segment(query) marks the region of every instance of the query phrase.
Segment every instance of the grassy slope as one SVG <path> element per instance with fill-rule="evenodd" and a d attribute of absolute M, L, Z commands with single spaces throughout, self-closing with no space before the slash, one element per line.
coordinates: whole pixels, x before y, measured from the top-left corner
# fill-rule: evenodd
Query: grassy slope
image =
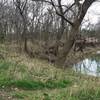
<path fill-rule="evenodd" d="M 76 73 L 70 69 L 69 68 L 65 70 L 66 69 L 61 69 L 57 68 L 53 65 L 52 64 L 48 64 L 48 62 L 39 60 L 37 59 L 31 59 L 27 57 L 27 56 L 23 54 L 19 54 L 8 50 L 8 48 L 5 48 L 3 45 L 0 50 L 1 54 L 3 52 L 6 59 L 4 60 L 0 60 L 0 100 L 100 100 L 100 79 L 98 78 L 88 76 L 84 76 L 78 73 Z"/>

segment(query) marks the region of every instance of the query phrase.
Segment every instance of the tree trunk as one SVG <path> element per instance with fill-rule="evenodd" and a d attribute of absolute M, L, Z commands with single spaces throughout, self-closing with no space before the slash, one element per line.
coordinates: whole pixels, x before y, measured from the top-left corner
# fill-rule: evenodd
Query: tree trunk
<path fill-rule="evenodd" d="M 24 43 L 24 50 L 27 54 L 28 53 L 27 42 L 27 25 L 26 18 L 24 17 L 27 17 L 22 14 L 21 17 L 22 15 L 23 24 L 23 28 L 22 39 Z"/>
<path fill-rule="evenodd" d="M 28 51 L 27 44 L 27 38 L 25 38 L 24 41 L 24 50 L 27 54 Z"/>
<path fill-rule="evenodd" d="M 59 57 L 58 58 L 56 62 L 58 63 L 58 61 L 60 65 L 65 63 L 67 55 L 68 55 L 70 51 L 73 46 L 75 39 L 75 35 L 78 33 L 79 29 L 80 26 L 82 21 L 83 21 L 84 17 L 85 16 L 88 9 L 91 5 L 92 3 L 96 1 L 97 0 L 85 0 L 81 7 L 82 8 L 78 10 L 80 11 L 81 9 L 81 13 L 79 15 L 78 13 L 78 17 L 77 15 L 73 23 L 69 22 L 68 20 L 66 21 L 70 23 L 68 24 L 72 24 L 71 25 L 72 28 L 70 33 L 69 36 L 67 36 L 66 42 L 63 49 L 61 54 L 57 56 Z M 60 13 L 60 16 L 62 16 L 62 18 L 66 18 L 62 15 Z M 59 13 L 57 14 L 59 15 Z"/>
<path fill-rule="evenodd" d="M 66 56 L 67 57 L 69 53 L 72 48 L 75 41 L 76 34 L 78 34 L 79 30 L 79 26 L 80 26 L 78 22 L 79 21 L 75 21 L 74 27 L 73 25 L 70 33 L 66 38 L 66 41 L 64 46 L 62 52 L 59 53 L 58 58 L 56 62 L 56 64 L 60 65 L 64 65 L 66 60 Z"/>

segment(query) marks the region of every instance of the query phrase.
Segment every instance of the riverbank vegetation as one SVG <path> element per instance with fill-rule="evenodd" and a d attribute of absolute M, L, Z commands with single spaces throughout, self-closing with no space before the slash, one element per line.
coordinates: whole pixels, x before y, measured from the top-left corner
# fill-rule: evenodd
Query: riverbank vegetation
<path fill-rule="evenodd" d="M 2 45 L 0 51 L 3 52 L 3 56 L 5 56 L 5 58 L 0 60 L 0 99 L 3 100 L 27 100 L 66 100 L 66 98 L 69 100 L 99 100 L 100 98 L 100 87 L 99 89 L 100 78 L 98 77 L 89 76 L 83 75 L 78 72 L 76 72 L 71 68 L 64 69 L 60 68 L 57 68 L 55 64 L 49 63 L 48 65 L 48 61 L 43 60 L 34 58 L 31 58 L 23 53 L 19 53 L 13 52 L 6 47 L 8 46 Z"/>

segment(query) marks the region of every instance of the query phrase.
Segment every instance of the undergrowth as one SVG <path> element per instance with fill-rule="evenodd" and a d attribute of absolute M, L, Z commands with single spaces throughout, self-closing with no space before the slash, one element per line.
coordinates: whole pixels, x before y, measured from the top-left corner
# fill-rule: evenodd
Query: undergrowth
<path fill-rule="evenodd" d="M 100 78 L 96 77 L 81 75 L 80 73 L 76 73 L 70 68 L 64 69 L 56 68 L 53 64 L 49 64 L 48 62 L 37 59 L 31 59 L 26 56 L 26 55 L 14 53 L 9 51 L 8 55 L 9 56 L 3 55 L 6 56 L 6 59 L 4 59 L 0 60 L 0 100 L 42 100 L 100 100 Z M 7 52 L 3 46 L 1 51 L 5 50 L 5 53 L 7 53 L 8 51 Z M 10 99 L 7 98 L 10 97 Z"/>

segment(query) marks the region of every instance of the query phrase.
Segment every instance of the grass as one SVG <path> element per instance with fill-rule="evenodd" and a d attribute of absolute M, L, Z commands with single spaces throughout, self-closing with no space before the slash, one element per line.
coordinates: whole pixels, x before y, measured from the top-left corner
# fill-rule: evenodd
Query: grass
<path fill-rule="evenodd" d="M 42 100 L 40 99 L 45 100 L 67 100 L 65 99 L 70 100 L 100 100 L 100 89 L 95 90 L 97 89 L 90 89 L 86 90 L 86 89 L 77 90 L 76 93 L 74 90 L 74 92 L 72 91 L 68 88 L 65 89 L 62 89 L 48 90 L 31 91 L 24 91 L 26 90 L 22 91 L 19 91 L 11 93 L 12 96 L 16 98 L 22 98 L 24 100 Z"/>
<path fill-rule="evenodd" d="M 82 89 L 84 90 L 81 90 L 74 94 L 72 94 L 72 100 L 74 100 L 75 97 L 75 100 L 100 100 L 100 90 L 91 89 L 85 90 L 87 89 Z"/>
<path fill-rule="evenodd" d="M 44 82 L 40 80 L 40 81 L 35 79 L 34 81 L 32 74 L 28 72 L 25 65 L 22 65 L 14 63 L 8 62 L 4 60 L 1 60 L 0 63 L 0 72 L 1 70 L 0 77 L 1 75 L 0 80 L 0 85 L 1 89 L 3 87 L 10 87 L 8 88 L 13 87 L 17 87 L 23 89 L 34 90 L 47 88 L 50 89 L 60 88 L 64 88 L 68 85 L 72 83 L 71 82 L 70 80 L 56 80 L 48 79 L 44 81 L 46 82 Z M 38 76 L 40 75 L 34 74 Z M 20 77 L 19 75 L 20 73 Z"/>
<path fill-rule="evenodd" d="M 0 60 L 0 70 L 8 70 L 9 66 L 10 68 L 11 63 L 9 62 L 3 61 L 5 60 Z"/>
<path fill-rule="evenodd" d="M 72 83 L 70 81 L 66 81 L 66 80 L 56 82 L 54 81 L 48 81 L 44 83 L 40 81 L 28 80 L 13 80 L 7 79 L 9 80 L 5 79 L 4 80 L 0 80 L 0 85 L 1 89 L 3 87 L 10 87 L 8 88 L 12 87 L 16 87 L 21 89 L 30 90 L 44 89 L 47 89 L 45 88 L 49 89 L 62 88 L 66 88 L 66 86 L 67 86 Z"/>
<path fill-rule="evenodd" d="M 37 59 L 30 59 L 27 55 L 21 54 L 16 53 L 11 51 L 5 50 L 5 48 L 6 47 L 2 47 L 2 49 L 3 51 L 4 49 L 7 54 L 8 51 L 8 55 L 6 55 L 6 59 L 4 60 L 0 60 L 0 100 L 9 100 L 8 98 L 10 97 L 10 100 L 96 100 L 100 100 L 100 78 L 96 77 L 81 75 L 80 73 L 76 73 L 70 68 L 65 69 L 61 69 L 56 67 L 52 64 L 48 64 L 48 62 Z"/>

